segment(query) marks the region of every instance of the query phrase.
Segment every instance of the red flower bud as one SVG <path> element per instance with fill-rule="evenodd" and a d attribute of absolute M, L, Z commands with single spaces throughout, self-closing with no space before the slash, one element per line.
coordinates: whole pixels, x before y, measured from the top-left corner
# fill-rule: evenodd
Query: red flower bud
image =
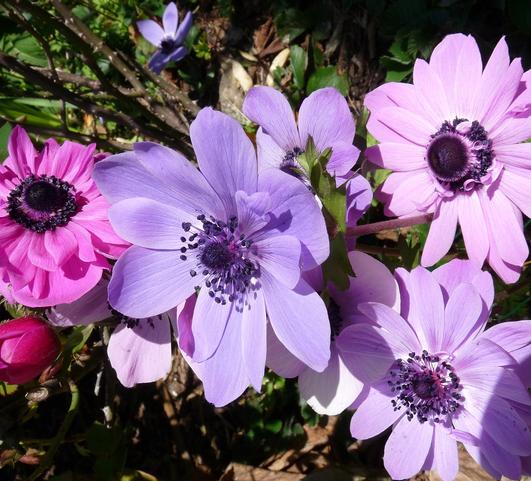
<path fill-rule="evenodd" d="M 53 329 L 40 318 L 33 316 L 27 316 L 0 324 L 0 380 L 13 384 L 22 384 L 36 377 L 56 359 L 61 349 L 61 344 Z"/>

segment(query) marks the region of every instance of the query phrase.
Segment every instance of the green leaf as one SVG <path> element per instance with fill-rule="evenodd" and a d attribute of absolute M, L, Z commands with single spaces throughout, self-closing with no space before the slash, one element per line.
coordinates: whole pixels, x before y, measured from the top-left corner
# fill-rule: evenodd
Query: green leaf
<path fill-rule="evenodd" d="M 325 283 L 331 282 L 340 290 L 344 290 L 348 289 L 350 283 L 349 276 L 354 277 L 355 275 L 352 269 L 348 256 L 348 251 L 344 234 L 340 233 L 331 239 L 330 248 L 330 254 L 328 258 L 323 264 L 323 275 Z"/>
<path fill-rule="evenodd" d="M 21 60 L 27 63 L 41 67 L 45 67 L 48 65 L 46 56 L 42 48 L 35 38 L 29 34 L 23 33 L 25 34 L 17 34 L 15 38 L 13 38 L 13 46 L 11 51 L 6 53 L 12 53 Z"/>
<path fill-rule="evenodd" d="M 307 67 L 308 61 L 308 55 L 306 51 L 301 47 L 297 45 L 293 45 L 290 49 L 291 68 L 292 68 L 294 83 L 296 87 L 300 90 L 304 89 L 305 79 L 305 72 Z"/>
<path fill-rule="evenodd" d="M 0 116 L 6 118 L 10 121 L 19 123 L 23 123 L 38 127 L 46 127 L 55 128 L 59 127 L 63 124 L 60 119 L 58 109 L 56 114 L 51 113 L 59 104 L 49 100 L 42 99 L 0 97 Z"/>
<path fill-rule="evenodd" d="M 310 77 L 307 84 L 307 93 L 309 94 L 314 91 L 326 87 L 334 87 L 341 92 L 342 95 L 347 96 L 349 89 L 349 84 L 346 75 L 342 75 L 338 74 L 335 66 L 329 66 L 327 67 L 322 67 L 317 69 Z"/>
<path fill-rule="evenodd" d="M 7 121 L 0 129 L 0 164 L 7 158 L 8 154 L 7 147 L 9 136 L 11 132 L 12 128 L 10 124 Z"/>
<path fill-rule="evenodd" d="M 67 352 L 75 353 L 82 349 L 85 344 L 90 336 L 93 330 L 94 326 L 91 324 L 86 326 L 78 326 L 74 327 L 71 333 L 67 339 L 63 349 Z"/>

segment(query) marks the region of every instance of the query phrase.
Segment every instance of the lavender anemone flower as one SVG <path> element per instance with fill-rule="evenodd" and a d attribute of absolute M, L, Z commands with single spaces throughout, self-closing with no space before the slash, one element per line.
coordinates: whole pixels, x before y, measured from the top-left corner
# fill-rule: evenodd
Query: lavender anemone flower
<path fill-rule="evenodd" d="M 353 144 L 355 133 L 355 123 L 346 101 L 339 91 L 331 87 L 320 89 L 314 92 L 302 102 L 299 112 L 297 125 L 291 106 L 284 95 L 271 87 L 259 86 L 253 88 L 247 93 L 243 106 L 244 114 L 260 126 L 256 136 L 259 170 L 275 168 L 300 178 L 302 174 L 297 159 L 305 150 L 310 135 L 318 151 L 322 152 L 328 148 L 333 151 L 327 165 L 327 172 L 335 178 L 338 187 L 346 182 L 347 200 L 347 226 L 353 226 L 372 201 L 372 191 L 369 183 L 363 176 L 353 173 L 352 169 L 357 162 L 360 152 Z M 301 179 L 307 183 L 308 179 Z"/>
<path fill-rule="evenodd" d="M 273 332 L 268 333 L 267 365 L 276 373 L 285 377 L 298 377 L 298 385 L 301 396 L 318 414 L 337 415 L 352 405 L 362 390 L 363 384 L 346 366 L 341 348 L 336 342 L 342 331 L 349 326 L 359 322 L 368 322 L 367 318 L 359 311 L 358 305 L 367 302 L 379 302 L 399 311 L 400 299 L 397 282 L 384 264 L 363 252 L 351 251 L 348 256 L 356 277 L 350 279 L 349 289 L 340 292 L 331 284 L 327 285 L 330 296 L 328 311 L 331 328 L 331 356 L 327 368 L 321 372 L 317 372 L 305 365 L 289 353 L 276 338 Z M 318 290 L 322 290 L 322 278 L 320 268 L 309 281 Z"/>
<path fill-rule="evenodd" d="M 58 327 L 68 327 L 76 325 L 86 325 L 106 320 L 112 321 L 117 324 L 110 337 L 107 352 L 111 365 L 115 370 L 120 383 L 128 388 L 140 383 L 152 382 L 166 377 L 171 370 L 172 362 L 172 351 L 171 344 L 172 338 L 171 325 L 176 334 L 177 323 L 182 322 L 181 318 L 188 318 L 193 310 L 195 300 L 191 298 L 174 309 L 159 315 L 141 319 L 135 319 L 124 316 L 116 311 L 111 309 L 107 301 L 108 279 L 103 279 L 90 291 L 78 300 L 69 304 L 59 304 L 47 312 L 47 317 L 50 323 Z"/>
<path fill-rule="evenodd" d="M 515 372 L 520 378 L 524 386 L 529 390 L 531 389 L 531 320 L 523 321 L 511 321 L 498 324 L 484 332 L 485 337 L 499 345 L 513 357 L 517 360 L 518 366 Z M 531 406 L 520 403 L 512 400 L 511 405 L 526 422 L 531 431 Z M 522 473 L 527 476 L 531 475 L 531 455 L 521 457 Z M 501 473 L 493 468 L 489 472 L 497 479 L 501 479 Z M 476 451 L 475 458 L 480 459 L 481 453 Z"/>
<path fill-rule="evenodd" d="M 330 354 L 330 329 L 325 306 L 321 298 L 301 277 L 301 271 L 313 269 L 328 257 L 329 245 L 324 219 L 312 195 L 302 183 L 279 170 L 269 169 L 258 174 L 256 155 L 252 144 L 238 123 L 224 114 L 205 107 L 191 125 L 191 139 L 201 172 L 177 152 L 153 143 L 136 143 L 133 152 L 113 156 L 98 164 L 94 176 L 105 197 L 111 202 L 110 219 L 116 230 L 134 245 L 116 262 L 109 287 L 109 302 L 116 310 L 134 318 L 144 318 L 160 314 L 180 304 L 199 289 L 191 327 L 194 348 L 189 357 L 202 365 L 202 378 L 207 399 L 217 405 L 224 405 L 239 396 L 249 384 L 260 390 L 266 359 L 266 313 L 276 335 L 290 352 L 317 371 L 326 367 Z"/>
<path fill-rule="evenodd" d="M 473 262 L 455 260 L 431 273 L 422 267 L 415 268 L 410 274 L 402 269 L 397 270 L 401 293 L 401 315 L 382 303 L 367 303 L 357 307 L 376 324 L 357 324 L 344 329 L 337 342 L 345 354 L 345 360 L 350 370 L 369 385 L 351 421 L 351 434 L 358 439 L 368 439 L 394 426 L 384 450 L 384 464 L 393 479 L 407 479 L 421 470 L 436 470 L 444 481 L 452 481 L 458 473 L 457 441 L 461 441 L 465 447 L 487 470 L 518 480 L 521 470 L 520 457 L 531 455 L 531 435 L 526 423 L 510 403 L 515 402 L 530 406 L 530 398 L 515 370 L 518 364 L 514 357 L 490 339 L 484 329 L 493 297 L 493 283 L 489 274 L 479 270 Z"/>
<path fill-rule="evenodd" d="M 187 54 L 187 50 L 183 43 L 192 25 L 192 16 L 191 12 L 187 12 L 181 24 L 179 25 L 178 9 L 175 3 L 172 2 L 167 5 L 162 18 L 163 27 L 153 20 L 142 20 L 137 22 L 138 28 L 143 37 L 157 48 L 157 50 L 150 59 L 148 64 L 151 70 L 158 74 L 162 71 L 169 62 L 181 60 Z"/>
<path fill-rule="evenodd" d="M 484 69 L 477 43 L 472 36 L 456 34 L 448 36 L 434 49 L 429 63 L 419 59 L 415 63 L 413 75 L 414 84 L 386 83 L 367 95 L 365 102 L 371 113 L 367 127 L 371 134 L 381 143 L 368 149 L 365 154 L 371 162 L 393 171 L 381 188 L 380 197 L 386 204 L 386 214 L 405 217 L 421 213 L 434 213 L 433 219 L 422 257 L 422 265 L 431 266 L 447 253 L 451 246 L 459 222 L 469 258 L 482 265 L 485 259 L 505 282 L 516 282 L 529 250 L 522 230 L 522 214 L 531 215 L 531 144 L 522 142 L 531 137 L 531 106 L 530 71 L 524 74 L 520 58 L 511 61 L 504 37 L 499 41 Z"/>

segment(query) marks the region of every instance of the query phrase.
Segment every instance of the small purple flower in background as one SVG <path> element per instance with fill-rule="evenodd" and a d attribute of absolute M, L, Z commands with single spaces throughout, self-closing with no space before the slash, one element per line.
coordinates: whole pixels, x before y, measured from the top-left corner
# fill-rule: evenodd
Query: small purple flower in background
<path fill-rule="evenodd" d="M 191 12 L 187 12 L 181 24 L 179 25 L 178 9 L 175 3 L 171 2 L 167 6 L 164 12 L 162 20 L 163 27 L 153 20 L 142 20 L 137 22 L 138 28 L 143 37 L 158 49 L 151 58 L 148 64 L 151 70 L 158 74 L 162 71 L 169 62 L 181 60 L 187 54 L 187 50 L 183 43 L 192 25 L 192 16 Z"/>
<path fill-rule="evenodd" d="M 191 139 L 201 172 L 180 154 L 165 147 L 148 142 L 135 144 L 134 152 L 115 155 L 99 163 L 94 174 L 97 183 L 113 206 L 110 211 L 113 226 L 134 245 L 116 262 L 109 287 L 109 303 L 118 311 L 135 318 L 155 316 L 180 304 L 200 288 L 190 330 L 194 341 L 179 342 L 182 348 L 193 346 L 193 351 L 187 352 L 193 361 L 200 364 L 207 399 L 217 405 L 224 405 L 236 398 L 251 384 L 259 391 L 265 367 L 267 314 L 273 330 L 290 352 L 317 371 L 326 368 L 330 353 L 330 329 L 325 306 L 321 298 L 301 277 L 301 270 L 313 269 L 324 261 L 329 253 L 329 243 L 323 216 L 308 189 L 298 180 L 275 169 L 269 169 L 258 174 L 256 155 L 252 144 L 238 122 L 223 114 L 205 107 L 191 125 Z"/>
<path fill-rule="evenodd" d="M 243 110 L 246 116 L 260 126 L 256 136 L 259 170 L 271 168 L 278 169 L 297 177 L 301 177 L 301 169 L 296 158 L 304 152 L 308 140 L 311 136 L 319 153 L 331 147 L 332 153 L 327 165 L 327 172 L 335 178 L 338 186 L 346 182 L 347 198 L 347 226 L 354 226 L 361 216 L 370 205 L 372 198 L 372 191 L 369 183 L 362 175 L 352 173 L 352 169 L 357 162 L 360 152 L 353 144 L 355 133 L 355 122 L 344 97 L 336 89 L 331 87 L 320 89 L 314 92 L 302 102 L 299 112 L 297 125 L 291 106 L 284 95 L 271 87 L 257 86 L 248 92 L 244 101 Z M 308 179 L 301 179 L 307 183 Z"/>
<path fill-rule="evenodd" d="M 110 267 L 106 257 L 115 258 L 124 251 L 127 243 L 118 237 L 111 228 L 107 215 L 109 205 L 100 193 L 91 177 L 95 161 L 103 154 L 95 154 L 95 144 L 85 146 L 66 140 L 61 146 L 53 139 L 47 140 L 42 151 L 38 153 L 24 129 L 16 125 L 9 138 L 8 145 L 9 156 L 0 167 L 0 290 L 10 302 L 15 301 L 31 307 L 41 307 L 74 301 L 94 287 L 101 278 L 104 270 Z"/>
<path fill-rule="evenodd" d="M 499 41 L 484 69 L 477 44 L 472 36 L 456 34 L 448 36 L 434 49 L 429 63 L 417 59 L 413 74 L 413 84 L 389 83 L 382 85 L 366 96 L 365 103 L 371 113 L 367 126 L 371 134 L 381 143 L 368 149 L 365 153 L 371 162 L 393 171 L 381 188 L 380 197 L 386 204 L 386 214 L 405 217 L 421 213 L 434 213 L 433 219 L 422 257 L 422 265 L 432 266 L 447 253 L 454 240 L 456 228 L 459 222 L 469 258 L 482 266 L 485 259 L 505 282 L 516 282 L 528 253 L 528 247 L 522 230 L 522 215 L 531 216 L 531 143 L 523 143 L 531 137 L 531 89 L 529 83 L 530 71 L 524 74 L 519 57 L 511 62 L 504 37 Z"/>
<path fill-rule="evenodd" d="M 115 371 L 120 382 L 128 388 L 140 383 L 152 382 L 166 377 L 171 370 L 172 362 L 172 353 L 171 344 L 172 338 L 171 325 L 176 333 L 178 319 L 182 316 L 189 316 L 193 309 L 194 299 L 190 299 L 178 307 L 160 315 L 139 319 L 134 319 L 124 316 L 110 308 L 107 301 L 108 279 L 102 279 L 95 287 L 81 298 L 73 303 L 57 305 L 48 312 L 47 316 L 50 323 L 58 327 L 68 327 L 76 325 L 86 325 L 108 319 L 114 319 L 118 324 L 111 335 L 107 351 L 110 362 Z"/>
<path fill-rule="evenodd" d="M 356 277 L 350 279 L 349 288 L 345 291 L 337 291 L 331 283 L 328 287 L 330 297 L 328 311 L 331 328 L 331 356 L 327 368 L 321 372 L 316 372 L 291 355 L 279 342 L 273 332 L 268 332 L 268 342 L 267 365 L 278 374 L 288 378 L 298 376 L 298 385 L 301 396 L 318 414 L 337 415 L 352 405 L 362 390 L 363 384 L 346 366 L 344 358 L 345 354 L 337 344 L 336 340 L 343 330 L 354 323 L 368 321 L 358 309 L 358 304 L 369 302 L 380 302 L 396 310 L 401 306 L 397 282 L 384 264 L 363 252 L 351 251 L 348 256 Z M 320 270 L 314 274 L 315 280 L 311 284 L 318 290 L 322 290 L 322 280 Z"/>
<path fill-rule="evenodd" d="M 55 361 L 61 350 L 61 344 L 53 329 L 41 319 L 35 316 L 28 316 L 0 323 L 0 380 L 13 384 L 23 384 L 35 378 Z"/>
<path fill-rule="evenodd" d="M 356 324 L 345 329 L 336 342 L 348 354 L 347 365 L 352 372 L 369 385 L 351 421 L 351 434 L 358 439 L 370 438 L 394 426 L 384 450 L 384 464 L 393 479 L 409 479 L 421 470 L 436 470 L 444 481 L 452 481 L 458 473 L 457 441 L 461 441 L 473 457 L 488 471 L 519 479 L 521 471 L 520 457 L 531 455 L 531 435 L 526 422 L 510 403 L 516 402 L 530 407 L 530 397 L 515 370 L 519 363 L 490 338 L 484 330 L 493 297 L 493 283 L 489 274 L 479 270 L 473 262 L 455 260 L 431 273 L 420 266 L 409 273 L 402 269 L 396 270 L 401 290 L 401 315 L 382 303 L 363 303 L 358 309 L 376 324 Z"/>

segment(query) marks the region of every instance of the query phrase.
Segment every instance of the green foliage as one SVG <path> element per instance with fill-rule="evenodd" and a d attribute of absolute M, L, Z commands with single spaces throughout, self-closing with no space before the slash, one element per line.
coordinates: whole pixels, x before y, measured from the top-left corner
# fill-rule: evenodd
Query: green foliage
<path fill-rule="evenodd" d="M 349 85 L 348 78 L 343 74 L 338 74 L 336 67 L 332 66 L 320 67 L 309 77 L 307 88 L 307 92 L 310 93 L 321 88 L 328 87 L 334 87 L 341 92 L 344 96 L 348 95 Z"/>

